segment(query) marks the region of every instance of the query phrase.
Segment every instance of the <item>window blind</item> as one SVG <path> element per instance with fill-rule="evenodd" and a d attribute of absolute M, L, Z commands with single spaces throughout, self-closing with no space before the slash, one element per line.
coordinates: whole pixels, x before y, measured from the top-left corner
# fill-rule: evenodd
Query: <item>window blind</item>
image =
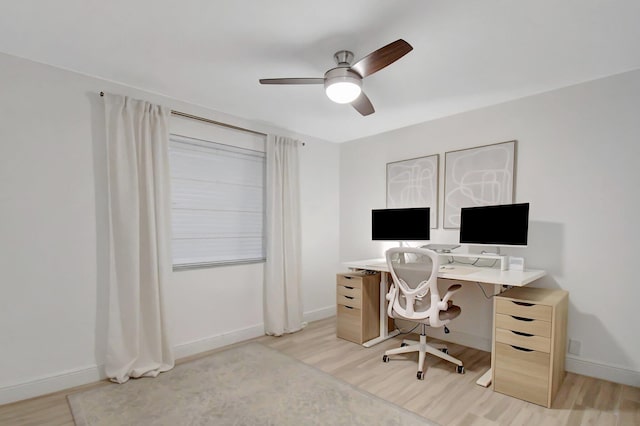
<path fill-rule="evenodd" d="M 169 154 L 171 172 L 172 210 L 172 253 L 174 268 L 265 261 L 264 229 L 264 202 L 265 152 L 177 135 L 170 135 Z"/>

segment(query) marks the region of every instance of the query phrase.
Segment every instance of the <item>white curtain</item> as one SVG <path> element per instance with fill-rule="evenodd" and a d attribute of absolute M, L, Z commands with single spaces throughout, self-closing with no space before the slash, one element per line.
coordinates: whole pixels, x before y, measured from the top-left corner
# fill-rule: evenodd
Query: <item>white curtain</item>
<path fill-rule="evenodd" d="M 170 209 L 168 147 L 168 123 L 170 111 L 163 107 L 121 96 L 105 94 L 106 135 L 108 159 L 108 195 L 110 238 L 110 274 L 108 340 L 105 368 L 107 376 L 113 381 L 123 383 L 132 378 L 147 376 L 153 377 L 174 367 L 174 359 L 167 334 L 163 301 L 163 288 L 166 284 L 171 270 L 170 245 Z"/>
<path fill-rule="evenodd" d="M 267 139 L 266 150 L 267 159 L 266 170 L 266 256 L 264 290 L 264 321 L 266 334 L 277 336 L 298 331 L 306 325 L 302 320 L 302 308 L 300 286 L 300 233 L 298 151 L 301 142 L 288 138 L 270 135 Z"/>

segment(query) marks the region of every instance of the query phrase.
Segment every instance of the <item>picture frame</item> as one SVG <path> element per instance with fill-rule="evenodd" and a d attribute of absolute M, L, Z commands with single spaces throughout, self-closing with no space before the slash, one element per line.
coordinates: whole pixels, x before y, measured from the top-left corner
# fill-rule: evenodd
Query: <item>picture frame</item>
<path fill-rule="evenodd" d="M 438 227 L 439 173 L 439 154 L 386 163 L 386 208 L 430 207 L 430 227 L 434 229 Z"/>
<path fill-rule="evenodd" d="M 445 155 L 445 183 L 443 205 L 443 229 L 460 229 L 460 208 L 465 207 L 505 204 L 511 204 L 515 197 L 515 186 L 516 140 L 446 152 Z"/>

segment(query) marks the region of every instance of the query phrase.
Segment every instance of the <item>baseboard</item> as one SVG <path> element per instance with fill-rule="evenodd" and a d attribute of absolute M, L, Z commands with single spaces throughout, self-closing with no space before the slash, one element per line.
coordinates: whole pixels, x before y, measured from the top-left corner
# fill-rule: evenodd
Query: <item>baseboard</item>
<path fill-rule="evenodd" d="M 28 382 L 2 387 L 0 387 L 0 405 L 27 399 L 91 383 L 97 382 L 106 378 L 103 373 L 104 369 L 100 366 L 94 366 L 87 368 L 69 371 L 54 375 L 40 378 Z"/>
<path fill-rule="evenodd" d="M 264 335 L 264 324 L 260 324 L 249 327 L 235 330 L 203 339 L 178 345 L 174 347 L 174 357 L 178 359 L 216 349 L 232 344 L 259 337 Z"/>
<path fill-rule="evenodd" d="M 69 371 L 19 384 L 0 387 L 0 405 L 35 397 L 99 381 L 105 379 L 103 366 L 93 366 L 86 368 Z M 566 370 L 570 372 L 636 387 L 640 387 L 640 372 L 631 370 L 621 367 L 579 358 L 568 355 L 566 359 Z M 179 345 L 174 348 L 174 355 L 178 359 L 254 338 L 262 336 L 264 332 L 263 323 L 234 331 Z M 474 335 L 452 330 L 449 334 L 439 334 L 431 330 L 430 336 L 439 339 L 489 352 L 492 344 L 490 340 Z M 304 320 L 309 322 L 327 318 L 335 315 L 335 306 L 314 310 L 304 313 Z"/>
<path fill-rule="evenodd" d="M 40 378 L 19 384 L 0 387 L 0 405 L 27 399 L 99 381 L 106 378 L 103 366 L 94 366 L 86 368 L 75 370 Z M 245 328 L 235 330 L 211 337 L 174 346 L 174 357 L 178 359 L 259 337 L 264 335 L 264 324 L 259 324 Z M 335 306 L 307 312 L 303 314 L 304 321 L 310 322 L 334 316 L 336 312 Z"/>
<path fill-rule="evenodd" d="M 565 359 L 565 369 L 570 372 L 582 375 L 596 378 L 635 387 L 640 387 L 640 372 L 627 369 L 623 367 L 593 361 L 575 357 L 568 354 Z"/>
<path fill-rule="evenodd" d="M 106 378 L 103 366 L 95 366 L 87 368 L 66 372 L 15 385 L 0 387 L 0 405 L 40 396 L 74 387 L 97 382 Z M 174 347 L 174 355 L 177 359 L 211 350 L 264 335 L 264 326 L 260 324 L 250 327 L 236 330 L 219 335 L 196 341 L 178 345 Z"/>
<path fill-rule="evenodd" d="M 105 379 L 103 366 L 94 366 L 89 368 L 66 372 L 51 376 L 45 377 L 19 384 L 0 388 L 0 405 L 35 397 L 99 381 Z M 264 326 L 261 324 L 250 327 L 233 331 L 219 335 L 196 341 L 178 345 L 174 347 L 174 355 L 177 359 L 204 352 L 264 335 Z"/>
<path fill-rule="evenodd" d="M 189 343 L 179 345 L 174 348 L 174 356 L 178 359 L 226 346 L 232 344 L 244 341 L 264 335 L 264 324 L 260 324 L 246 328 L 236 330 Z M 337 308 L 333 305 L 329 307 L 303 313 L 303 320 L 307 322 L 315 321 L 335 316 Z"/>
<path fill-rule="evenodd" d="M 319 309 L 312 311 L 304 312 L 303 317 L 304 321 L 309 322 L 316 321 L 328 318 L 336 315 L 336 305 L 331 305 L 331 306 Z"/>

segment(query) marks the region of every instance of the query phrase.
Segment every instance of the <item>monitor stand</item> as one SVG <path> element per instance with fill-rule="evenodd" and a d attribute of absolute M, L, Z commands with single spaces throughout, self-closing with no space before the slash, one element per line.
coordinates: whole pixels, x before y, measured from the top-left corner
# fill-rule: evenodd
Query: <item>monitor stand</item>
<path fill-rule="evenodd" d="M 495 251 L 489 251 L 483 250 L 481 253 L 481 254 L 486 255 L 490 255 L 499 256 L 497 257 L 501 256 L 500 249 L 500 248 L 501 247 L 497 246 Z"/>
<path fill-rule="evenodd" d="M 428 244 L 420 247 L 432 250 L 438 253 L 451 253 L 451 251 L 461 246 L 457 244 Z"/>

